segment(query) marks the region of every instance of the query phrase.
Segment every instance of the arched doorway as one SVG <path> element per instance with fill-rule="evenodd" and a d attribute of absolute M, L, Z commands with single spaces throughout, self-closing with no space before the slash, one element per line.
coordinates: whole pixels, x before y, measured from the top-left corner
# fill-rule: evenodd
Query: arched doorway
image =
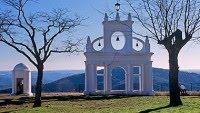
<path fill-rule="evenodd" d="M 111 76 L 111 84 L 112 82 L 111 87 L 112 85 L 111 90 L 125 90 L 125 70 L 121 67 L 116 67 L 112 69 Z"/>
<path fill-rule="evenodd" d="M 16 94 L 18 95 L 23 94 L 23 78 L 17 78 L 16 82 L 17 80 L 17 87 L 16 85 L 17 89 L 17 93 Z"/>

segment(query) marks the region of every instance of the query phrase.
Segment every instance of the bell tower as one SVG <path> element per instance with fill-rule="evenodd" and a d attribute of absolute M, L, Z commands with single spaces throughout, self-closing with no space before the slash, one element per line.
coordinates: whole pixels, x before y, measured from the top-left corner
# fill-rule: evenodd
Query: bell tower
<path fill-rule="evenodd" d="M 116 49 L 114 48 L 113 47 L 112 42 L 111 44 L 112 40 L 111 38 L 114 38 L 117 43 L 118 40 L 119 44 L 121 40 L 119 39 L 125 38 L 124 44 L 120 46 L 123 46 L 118 50 L 117 51 L 122 52 L 128 52 L 126 53 L 132 52 L 132 27 L 133 23 L 130 12 L 128 15 L 127 20 L 120 20 L 120 16 L 118 11 L 114 20 L 109 20 L 107 15 L 106 13 L 104 19 L 103 23 L 104 45 L 104 52 L 116 52 Z"/>

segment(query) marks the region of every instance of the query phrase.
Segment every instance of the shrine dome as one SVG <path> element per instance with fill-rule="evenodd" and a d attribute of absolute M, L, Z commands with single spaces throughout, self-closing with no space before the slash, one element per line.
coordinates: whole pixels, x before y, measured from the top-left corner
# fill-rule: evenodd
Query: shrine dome
<path fill-rule="evenodd" d="M 25 64 L 21 63 L 17 64 L 14 68 L 15 72 L 17 70 L 24 70 L 29 71 L 29 69 Z"/>

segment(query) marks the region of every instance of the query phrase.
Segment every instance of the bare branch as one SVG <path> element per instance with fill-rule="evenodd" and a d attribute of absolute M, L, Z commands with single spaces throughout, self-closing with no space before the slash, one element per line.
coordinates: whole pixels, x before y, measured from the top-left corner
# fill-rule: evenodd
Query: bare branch
<path fill-rule="evenodd" d="M 25 51 L 21 50 L 19 50 L 21 49 L 11 43 L 7 41 L 1 37 L 0 42 L 3 42 L 8 45 L 15 49 L 15 50 L 25 56 L 33 65 L 37 67 L 38 66 L 37 63 L 35 63 L 32 59 Z"/>
<path fill-rule="evenodd" d="M 177 45 L 181 47 L 183 47 L 188 41 L 194 37 L 193 35 L 200 30 L 200 11 L 198 7 L 200 3 L 198 0 L 150 0 L 142 0 L 136 1 L 132 3 L 128 0 L 126 0 L 135 15 L 133 17 L 137 20 L 138 20 L 141 25 L 152 35 L 148 37 L 157 37 L 153 39 L 156 39 L 158 43 L 172 48 Z M 179 31 L 184 31 L 185 37 L 184 39 L 182 35 L 178 37 L 173 34 L 177 35 Z M 139 8 L 136 7 L 138 6 Z"/>
<path fill-rule="evenodd" d="M 73 42 L 70 40 L 64 41 L 64 46 L 62 48 L 64 49 L 58 49 L 60 48 L 53 49 L 48 52 L 47 57 L 47 58 L 43 60 L 45 61 L 52 53 L 71 53 L 78 52 L 82 52 L 84 51 L 80 49 L 80 47 L 82 44 L 82 39 L 78 40 L 77 42 Z"/>
<path fill-rule="evenodd" d="M 56 52 L 60 51 L 60 52 L 64 51 L 69 53 L 74 52 L 79 52 L 78 48 L 74 49 L 75 45 L 72 45 L 76 43 L 70 43 L 66 44 L 66 46 L 70 46 L 64 50 L 52 50 L 53 43 L 55 42 L 57 38 L 62 38 L 61 35 L 68 32 L 76 27 L 80 25 L 80 24 L 83 19 L 77 16 L 74 18 L 70 17 L 72 16 L 67 17 L 70 12 L 64 9 L 59 9 L 51 11 L 53 12 L 48 13 L 44 12 L 40 12 L 34 13 L 29 16 L 28 17 L 25 13 L 25 7 L 28 3 L 34 1 L 32 0 L 20 0 L 16 1 L 10 0 L 2 0 L 5 4 L 11 7 L 14 11 L 12 11 L 0 12 L 1 37 L 1 39 L 6 39 L 1 41 L 14 48 L 15 49 L 19 48 L 18 52 L 23 53 L 26 57 L 29 55 L 28 52 L 33 56 L 28 58 L 31 62 L 36 61 L 38 62 L 36 63 L 43 63 L 48 59 L 50 55 L 49 53 Z M 26 36 L 22 38 L 24 38 L 30 42 L 30 46 L 19 41 L 16 41 L 18 38 L 23 32 Z M 26 51 L 21 49 L 22 47 L 26 49 Z M 37 41 L 41 41 L 39 43 L 39 45 Z M 36 37 L 36 33 L 38 34 L 37 37 Z M 38 36 L 39 35 L 40 38 L 37 38 Z M 12 13 L 15 11 L 16 13 Z M 33 59 L 30 58 L 35 58 Z"/>

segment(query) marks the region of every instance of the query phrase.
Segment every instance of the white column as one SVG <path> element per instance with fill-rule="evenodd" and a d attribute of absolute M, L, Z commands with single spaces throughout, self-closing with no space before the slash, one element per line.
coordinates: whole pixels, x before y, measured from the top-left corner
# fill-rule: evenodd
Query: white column
<path fill-rule="evenodd" d="M 96 86 L 97 82 L 96 84 L 96 66 L 93 64 L 91 64 L 85 63 L 86 67 L 85 83 L 85 94 L 91 94 L 95 93 L 97 87 Z"/>
<path fill-rule="evenodd" d="M 29 95 L 32 96 L 33 95 L 32 92 L 32 86 L 31 75 L 31 71 L 28 71 L 28 73 L 29 79 L 28 77 L 29 85 L 28 87 L 29 91 Z"/>
<path fill-rule="evenodd" d="M 91 72 L 90 74 L 91 70 L 90 67 L 91 69 L 91 65 L 85 62 L 85 69 L 86 67 L 85 72 L 86 70 L 85 75 L 85 93 L 88 94 L 91 92 Z"/>
<path fill-rule="evenodd" d="M 131 76 L 131 66 L 130 65 L 126 67 L 126 83 L 125 81 L 126 87 L 126 92 L 127 94 L 131 93 L 131 88 L 132 84 L 130 83 L 132 83 Z"/>
<path fill-rule="evenodd" d="M 105 94 L 110 94 L 111 88 L 111 70 L 110 66 L 105 66 L 105 71 L 104 84 L 104 88 Z"/>
<path fill-rule="evenodd" d="M 88 90 L 88 68 L 89 68 L 85 60 L 85 84 L 84 93 L 87 94 Z"/>
<path fill-rule="evenodd" d="M 107 87 L 107 73 L 108 73 L 107 69 L 108 71 L 107 66 L 105 66 L 104 69 L 104 92 L 105 94 L 108 88 Z"/>
<path fill-rule="evenodd" d="M 140 91 L 144 91 L 145 81 L 145 71 L 144 73 L 145 70 L 144 65 L 141 65 L 141 74 L 139 76 L 139 89 Z"/>
<path fill-rule="evenodd" d="M 152 62 L 151 61 L 147 63 L 146 63 L 144 67 L 145 71 L 144 70 L 145 74 L 144 88 L 144 91 L 148 93 L 152 93 L 153 89 L 153 85 L 152 72 Z"/>
<path fill-rule="evenodd" d="M 16 84 L 15 73 L 16 72 L 12 71 L 12 93 L 11 93 L 13 96 L 16 92 Z"/>
<path fill-rule="evenodd" d="M 31 88 L 32 84 L 31 86 L 31 71 L 27 71 L 25 72 L 24 81 L 24 86 L 25 86 L 24 90 L 26 90 L 23 92 L 29 96 L 32 96 L 33 95 L 31 91 L 32 86 Z"/>
<path fill-rule="evenodd" d="M 131 68 L 132 68 L 131 64 L 128 68 L 129 70 L 130 76 L 129 74 L 130 78 L 130 92 L 133 92 L 133 74 Z"/>
<path fill-rule="evenodd" d="M 27 72 L 23 72 L 23 94 L 28 94 L 28 77 Z"/>
<path fill-rule="evenodd" d="M 95 93 L 97 90 L 97 68 L 96 70 L 97 67 L 94 63 L 91 67 L 92 73 L 91 71 L 92 79 L 92 93 Z"/>

